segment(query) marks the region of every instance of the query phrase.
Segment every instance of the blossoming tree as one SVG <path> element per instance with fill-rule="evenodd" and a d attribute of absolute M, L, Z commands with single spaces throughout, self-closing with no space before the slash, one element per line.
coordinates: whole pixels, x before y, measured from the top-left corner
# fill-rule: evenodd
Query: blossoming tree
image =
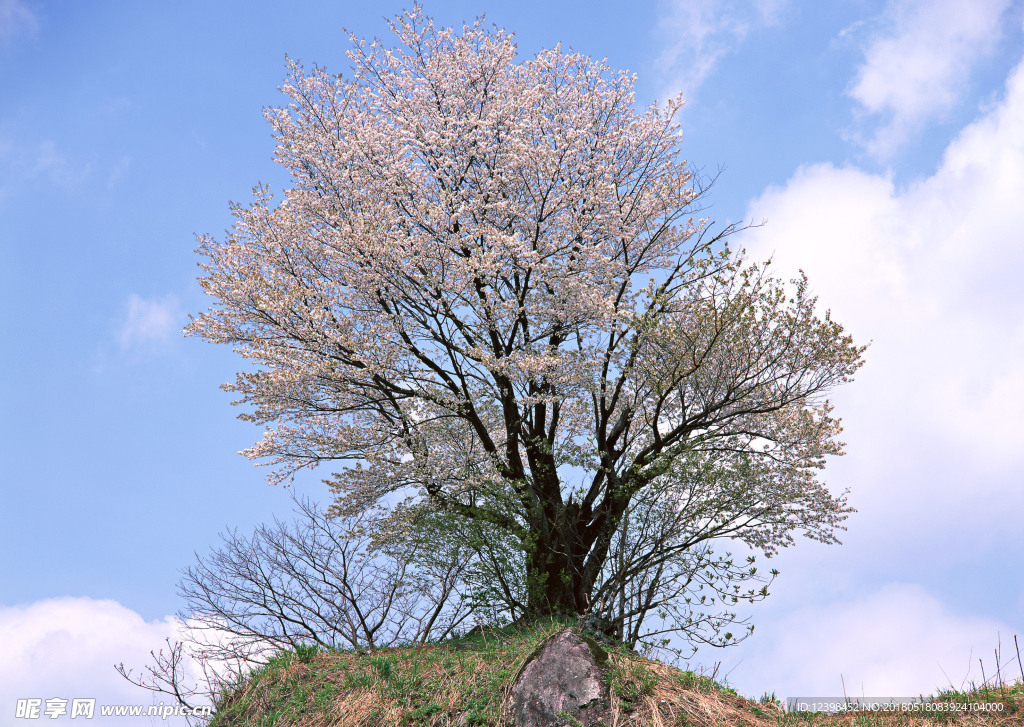
<path fill-rule="evenodd" d="M 691 592 L 702 582 L 735 599 L 719 578 L 753 576 L 709 548 L 729 537 L 770 555 L 799 533 L 830 543 L 850 508 L 817 478 L 827 455 L 840 454 L 839 425 L 824 394 L 856 372 L 863 352 L 828 315 L 818 316 L 805 279 L 782 281 L 727 247 L 731 227 L 715 232 L 707 220 L 695 218 L 701 193 L 680 155 L 679 102 L 635 110 L 632 77 L 558 46 L 520 61 L 511 35 L 478 23 L 458 30 L 436 27 L 418 8 L 392 21 L 396 45 L 353 38 L 348 77 L 293 64 L 284 89 L 291 104 L 266 112 L 277 137 L 276 159 L 291 172 L 292 186 L 277 200 L 262 186 L 249 206 L 234 206 L 236 225 L 224 240 L 201 237 L 202 286 L 217 304 L 192 320 L 187 332 L 234 348 L 254 364 L 229 386 L 250 409 L 242 416 L 268 428 L 247 455 L 275 465 L 274 478 L 285 479 L 301 468 L 329 465 L 339 514 L 384 507 L 394 537 L 422 538 L 427 524 L 474 544 L 487 585 L 513 616 L 601 613 L 618 631 L 672 604 L 696 604 Z"/>

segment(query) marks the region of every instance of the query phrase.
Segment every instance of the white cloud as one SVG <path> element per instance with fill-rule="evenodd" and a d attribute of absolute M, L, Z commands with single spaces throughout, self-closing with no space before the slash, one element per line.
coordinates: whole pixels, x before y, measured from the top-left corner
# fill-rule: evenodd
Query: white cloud
<path fill-rule="evenodd" d="M 740 44 L 753 29 L 774 25 L 788 0 L 663 0 L 655 33 L 664 40 L 665 48 L 657 63 L 663 76 L 667 79 L 665 96 L 673 97 L 681 91 L 688 95 L 692 94 L 710 74 L 721 58 Z"/>
<path fill-rule="evenodd" d="M 837 168 L 828 164 L 801 168 L 784 187 L 770 189 L 751 205 L 750 216 L 769 223 L 745 236 L 744 242 L 756 258 L 773 254 L 782 273 L 804 268 L 822 301 L 861 343 L 873 339 L 865 367 L 844 400 L 851 452 L 864 444 L 875 459 L 875 470 L 921 463 L 956 463 L 971 474 L 976 492 L 1006 487 L 1004 494 L 1021 497 L 1007 474 L 1024 466 L 1024 422 L 1018 413 L 1024 409 L 1024 299 L 1020 295 L 1020 272 L 1024 267 L 1024 206 L 1019 203 L 1024 184 L 1024 62 L 1008 78 L 1005 99 L 983 118 L 964 129 L 948 148 L 935 175 L 898 190 L 889 179 L 852 168 Z M 963 489 L 965 483 L 948 478 L 927 484 L 934 491 Z"/>
<path fill-rule="evenodd" d="M 743 660 L 731 671 L 730 679 L 742 693 L 755 696 L 773 689 L 779 698 L 802 696 L 839 697 L 846 696 L 889 697 L 916 697 L 954 686 L 958 689 L 982 682 L 978 658 L 984 658 L 987 677 L 994 669 L 994 650 L 999 638 L 1012 640 L 1012 629 L 992 618 L 955 615 L 932 595 L 915 585 L 892 583 L 856 600 L 799 608 L 755 632 L 755 637 L 741 647 Z M 1003 675 L 1008 673 L 1009 662 L 1003 664 Z"/>
<path fill-rule="evenodd" d="M 0 180 L 7 179 L 6 183 L 0 182 L 0 201 L 15 194 L 32 194 L 39 185 L 47 185 L 64 193 L 79 193 L 87 188 L 94 169 L 94 163 L 70 157 L 55 141 L 47 139 L 38 142 L 0 137 Z"/>
<path fill-rule="evenodd" d="M 784 186 L 769 189 L 749 206 L 748 217 L 768 223 L 743 235 L 751 258 L 773 257 L 777 275 L 791 276 L 802 267 L 825 307 L 861 342 L 873 341 L 856 382 L 836 392 L 837 410 L 844 419 L 848 456 L 830 465 L 825 479 L 852 488 L 851 499 L 860 512 L 851 517 L 844 547 L 826 553 L 805 547 L 779 569 L 797 576 L 779 608 L 769 600 L 764 612 L 752 611 L 758 628 L 751 640 L 725 656 L 735 686 L 755 696 L 772 689 L 780 696 L 842 696 L 844 679 L 848 695 L 909 696 L 980 679 L 979 656 L 989 671 L 998 637 L 1012 642 L 1011 617 L 958 612 L 942 602 L 979 603 L 963 594 L 1007 590 L 985 573 L 986 563 L 1015 550 L 1020 538 L 1019 514 L 1024 502 L 1019 478 L 1024 466 L 1024 301 L 1019 272 L 1024 269 L 1024 204 L 1024 61 L 1009 74 L 1004 98 L 956 136 L 933 174 L 901 187 L 886 176 L 825 164 L 802 167 Z M 902 581 L 918 572 L 933 585 L 929 590 Z M 1003 614 L 1016 612 L 997 600 L 992 605 Z"/>
<path fill-rule="evenodd" d="M 159 300 L 147 300 L 133 293 L 128 299 L 126 316 L 118 332 L 118 337 L 123 349 L 140 345 L 166 343 L 172 339 L 182 327 L 180 306 L 176 297 L 170 294 Z"/>
<path fill-rule="evenodd" d="M 45 140 L 39 144 L 34 157 L 28 167 L 26 177 L 44 180 L 55 187 L 72 192 L 80 191 L 85 187 L 93 171 L 93 164 L 89 162 L 79 162 L 71 160 L 57 145 L 53 140 Z"/>
<path fill-rule="evenodd" d="M 77 698 L 96 699 L 95 717 L 87 722 L 95 727 L 124 725 L 125 717 L 100 717 L 100 705 L 147 705 L 160 703 L 151 693 L 130 684 L 115 671 L 114 665 L 123 662 L 129 667 L 141 668 L 151 660 L 149 652 L 165 644 L 164 639 L 177 633 L 177 622 L 171 617 L 149 622 L 133 611 L 114 601 L 66 597 L 38 601 L 24 606 L 0 607 L 0 677 L 0 713 L 9 717 L 15 714 L 17 699 L 45 699 L 57 698 L 71 700 Z M 137 724 L 160 724 L 170 727 L 184 721 L 144 717 Z M 76 724 L 68 715 L 55 720 L 44 718 L 47 723 Z"/>
<path fill-rule="evenodd" d="M 1012 0 L 891 0 L 886 13 L 885 30 L 872 39 L 865 51 L 865 58 L 848 92 L 869 113 L 882 115 L 886 120 L 865 143 L 870 152 L 881 158 L 888 157 L 918 129 L 928 121 L 953 109 L 960 98 L 973 66 L 994 49 L 1001 35 L 1001 21 Z"/>
<path fill-rule="evenodd" d="M 0 43 L 8 42 L 22 35 L 34 33 L 38 28 L 38 21 L 34 13 L 20 0 L 0 0 Z"/>

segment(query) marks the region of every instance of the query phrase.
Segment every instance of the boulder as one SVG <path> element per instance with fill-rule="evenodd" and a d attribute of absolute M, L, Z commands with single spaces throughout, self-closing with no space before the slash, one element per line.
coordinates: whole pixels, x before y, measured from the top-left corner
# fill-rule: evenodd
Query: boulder
<path fill-rule="evenodd" d="M 611 724 L 609 690 L 604 668 L 607 661 L 607 654 L 595 641 L 571 628 L 557 633 L 544 640 L 528 658 L 516 677 L 505 710 L 505 719 L 514 727 L 560 727 L 579 724 L 589 727 Z M 570 715 L 576 722 L 566 719 L 564 714 Z"/>

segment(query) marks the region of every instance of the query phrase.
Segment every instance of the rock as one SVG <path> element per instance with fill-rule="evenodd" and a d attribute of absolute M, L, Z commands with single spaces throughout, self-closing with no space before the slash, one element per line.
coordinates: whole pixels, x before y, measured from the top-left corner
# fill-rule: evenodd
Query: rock
<path fill-rule="evenodd" d="M 527 659 L 516 678 L 505 711 L 505 719 L 515 727 L 559 727 L 579 723 L 587 727 L 596 727 L 602 723 L 611 725 L 609 690 L 603 667 L 607 660 L 607 653 L 592 639 L 571 628 L 557 633 L 544 640 Z M 578 722 L 573 722 L 561 715 L 564 711 Z"/>
<path fill-rule="evenodd" d="M 600 645 L 613 646 L 618 642 L 616 636 L 619 631 L 618 625 L 611 620 L 594 614 L 588 614 L 580 623 L 580 628 L 586 633 L 592 636 Z"/>

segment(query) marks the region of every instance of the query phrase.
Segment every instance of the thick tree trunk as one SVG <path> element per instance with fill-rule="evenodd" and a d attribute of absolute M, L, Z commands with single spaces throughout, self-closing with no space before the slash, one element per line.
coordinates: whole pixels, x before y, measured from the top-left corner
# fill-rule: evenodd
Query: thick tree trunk
<path fill-rule="evenodd" d="M 588 510 L 584 512 L 579 505 L 559 503 L 552 507 L 550 502 L 534 521 L 532 547 L 527 551 L 526 558 L 529 590 L 528 597 L 528 619 L 553 615 L 580 616 L 589 612 L 592 604 L 590 600 L 610 550 L 610 545 L 628 504 L 628 500 L 620 499 L 602 501 L 596 512 Z"/>
<path fill-rule="evenodd" d="M 608 549 L 620 518 L 628 504 L 628 499 L 607 497 L 594 510 L 571 500 L 567 502 L 562 499 L 562 486 L 552 452 L 552 442 L 544 439 L 544 427 L 540 426 L 524 437 L 526 459 L 530 467 L 532 486 L 528 506 L 532 541 L 526 555 L 528 586 L 528 618 L 552 615 L 580 616 L 590 610 L 590 597 L 608 554 Z M 535 421 L 546 422 L 543 406 L 538 406 L 535 412 Z"/>
<path fill-rule="evenodd" d="M 532 553 L 527 554 L 527 566 L 529 589 L 528 607 L 531 618 L 552 615 L 576 616 L 586 612 L 588 604 L 586 596 L 589 590 L 584 583 L 580 567 L 577 559 L 565 556 L 564 543 L 538 542 Z"/>
<path fill-rule="evenodd" d="M 534 616 L 560 615 L 579 616 L 589 609 L 589 595 L 594 583 L 594 577 L 588 578 L 584 566 L 591 546 L 582 537 L 578 508 L 559 504 L 556 508 L 547 508 L 549 516 L 554 509 L 554 516 L 547 521 L 537 534 L 536 545 L 527 555 L 527 568 L 530 587 L 528 608 Z"/>

